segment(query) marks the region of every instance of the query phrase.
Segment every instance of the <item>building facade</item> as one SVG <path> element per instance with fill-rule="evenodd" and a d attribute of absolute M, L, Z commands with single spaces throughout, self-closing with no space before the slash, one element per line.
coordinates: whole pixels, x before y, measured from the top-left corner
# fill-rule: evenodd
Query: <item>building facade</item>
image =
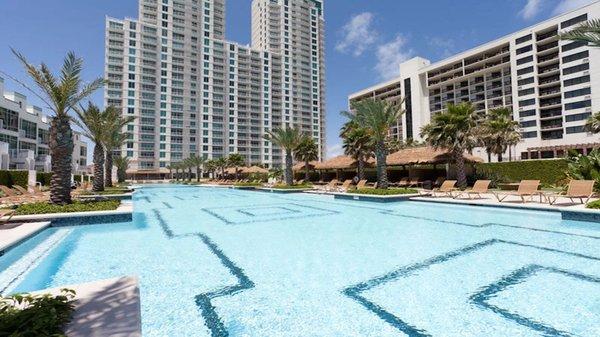
<path fill-rule="evenodd" d="M 131 137 L 122 150 L 131 160 L 130 171 L 162 176 L 168 172 L 167 167 L 192 155 L 208 158 L 220 158 L 232 153 L 242 154 L 248 164 L 263 164 L 269 167 L 282 165 L 283 160 L 282 149 L 262 138 L 269 130 L 292 126 L 299 127 L 315 139 L 322 155 L 325 144 L 324 105 L 323 5 L 319 0 L 253 0 L 252 5 L 252 47 L 225 40 L 225 0 L 140 0 L 138 20 L 106 18 L 106 78 L 110 81 L 105 90 L 105 104 L 119 107 L 124 115 L 137 117 L 128 127 Z"/>
<path fill-rule="evenodd" d="M 0 169 L 15 169 L 26 170 L 33 169 L 45 172 L 51 172 L 51 159 L 48 144 L 49 140 L 50 118 L 42 113 L 41 108 L 28 105 L 26 96 L 17 92 L 4 91 L 4 80 L 0 77 Z M 80 133 L 74 131 L 73 169 L 75 173 L 79 173 L 87 164 L 87 144 Z"/>
<path fill-rule="evenodd" d="M 522 141 L 508 153 L 514 159 L 532 159 L 562 157 L 570 149 L 586 153 L 591 149 L 600 147 L 600 138 L 584 131 L 585 120 L 595 112 L 600 111 L 600 50 L 579 42 L 559 40 L 558 34 L 567 31 L 583 21 L 600 18 L 600 1 L 556 17 L 435 63 L 419 57 L 406 61 L 400 65 L 400 76 L 391 81 L 358 92 L 349 96 L 350 102 L 368 97 L 386 97 L 396 100 L 404 99 L 403 107 L 407 111 L 399 122 L 401 131 L 394 134 L 399 138 L 420 140 L 420 129 L 429 122 L 432 115 L 443 111 L 448 103 L 456 104 L 465 101 L 472 101 L 477 111 L 484 113 L 493 108 L 507 107 L 513 110 L 513 118 L 520 123 Z M 483 158 L 488 158 L 483 149 L 476 149 L 476 154 Z"/>

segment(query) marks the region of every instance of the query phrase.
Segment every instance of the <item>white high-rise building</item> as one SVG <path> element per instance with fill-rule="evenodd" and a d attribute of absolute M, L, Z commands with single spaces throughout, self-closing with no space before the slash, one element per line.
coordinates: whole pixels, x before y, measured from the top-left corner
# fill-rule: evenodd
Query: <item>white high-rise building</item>
<path fill-rule="evenodd" d="M 106 78 L 110 81 L 105 90 L 105 104 L 120 107 L 125 115 L 138 117 L 127 127 L 132 136 L 122 150 L 133 161 L 129 170 L 157 178 L 164 177 L 168 171 L 166 167 L 193 155 L 215 158 L 226 156 L 231 153 L 241 153 L 246 159 L 247 164 L 263 164 L 269 167 L 282 165 L 283 160 L 282 149 L 262 138 L 269 130 L 291 126 L 299 127 L 315 139 L 322 154 L 325 145 L 323 7 L 321 0 L 253 0 L 252 5 L 252 47 L 225 40 L 225 0 L 139 0 L 139 20 L 128 19 L 122 20 L 106 18 Z"/>
<path fill-rule="evenodd" d="M 587 6 L 556 17 L 432 64 L 429 60 L 417 57 L 400 64 L 400 75 L 392 80 L 349 95 L 350 102 L 370 97 L 379 97 L 398 102 L 403 98 L 406 113 L 391 132 L 399 139 L 411 138 L 420 141 L 420 128 L 429 122 L 432 115 L 443 111 L 448 103 L 472 102 L 481 113 L 497 107 L 510 107 L 513 112 L 513 118 L 520 123 L 522 140 L 511 153 L 513 159 L 553 158 L 564 156 L 567 150 L 577 150 L 586 154 L 590 149 L 600 147 L 600 136 L 587 133 L 584 129 L 585 120 L 594 112 L 600 111 L 600 48 L 589 47 L 584 43 L 560 40 L 557 34 L 567 31 L 583 21 L 600 18 L 600 2 L 595 2 Z M 484 149 L 477 149 L 475 154 L 487 159 Z"/>

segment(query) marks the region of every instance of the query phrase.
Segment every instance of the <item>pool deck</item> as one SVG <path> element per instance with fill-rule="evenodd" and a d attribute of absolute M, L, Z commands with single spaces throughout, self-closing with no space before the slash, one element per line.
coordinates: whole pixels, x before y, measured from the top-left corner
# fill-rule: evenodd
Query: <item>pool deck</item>
<path fill-rule="evenodd" d="M 60 219 L 94 217 L 110 216 L 131 214 L 133 211 L 133 204 L 129 202 L 127 203 L 121 203 L 116 210 L 108 211 L 75 212 L 67 213 L 34 214 L 32 215 L 21 215 L 11 217 L 11 222 L 27 222 L 46 221 L 50 221 Z"/>
<path fill-rule="evenodd" d="M 11 223 L 4 225 L 0 226 L 0 256 L 4 255 L 4 252 L 20 243 L 30 237 L 49 227 L 52 223 L 48 221 L 42 222 L 34 222 L 25 224 L 19 223 Z"/>
<path fill-rule="evenodd" d="M 34 294 L 59 294 L 61 288 L 75 289 L 75 311 L 71 323 L 67 326 L 66 335 L 70 337 L 141 337 L 141 315 L 139 287 L 137 277 L 123 277 L 82 284 L 63 286 L 59 288 L 48 289 L 35 292 Z"/>

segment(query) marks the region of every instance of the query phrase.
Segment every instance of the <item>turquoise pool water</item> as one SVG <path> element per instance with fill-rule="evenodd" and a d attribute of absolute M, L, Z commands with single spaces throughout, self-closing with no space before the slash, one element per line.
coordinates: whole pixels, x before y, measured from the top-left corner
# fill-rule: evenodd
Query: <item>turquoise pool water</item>
<path fill-rule="evenodd" d="M 0 258 L 0 290 L 6 294 L 129 275 L 139 276 L 144 336 L 417 336 L 600 336 L 600 225 L 586 222 L 562 221 L 558 213 L 551 213 L 413 202 L 400 202 L 388 204 L 336 200 L 328 196 L 297 194 L 290 195 L 211 188 L 165 186 L 141 188 L 134 196 L 134 222 L 54 228 L 45 231 Z"/>

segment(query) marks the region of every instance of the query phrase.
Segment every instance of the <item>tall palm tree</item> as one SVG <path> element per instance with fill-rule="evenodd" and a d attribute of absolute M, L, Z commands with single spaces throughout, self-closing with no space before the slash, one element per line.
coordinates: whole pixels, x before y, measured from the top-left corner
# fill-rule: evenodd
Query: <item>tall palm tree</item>
<path fill-rule="evenodd" d="M 97 192 L 104 191 L 104 178 L 105 152 L 103 143 L 106 135 L 109 108 L 103 111 L 89 101 L 87 108 L 75 109 L 78 119 L 73 120 L 75 124 L 79 126 L 83 130 L 83 134 L 94 143 L 93 158 L 93 169 L 94 173 L 93 178 L 92 190 Z"/>
<path fill-rule="evenodd" d="M 169 171 L 170 180 L 174 179 L 173 178 L 173 166 L 171 165 L 167 165 L 166 167 Z"/>
<path fill-rule="evenodd" d="M 319 150 L 317 145 L 313 138 L 309 136 L 305 136 L 295 149 L 294 155 L 296 160 L 304 163 L 304 171 L 305 175 L 304 180 L 308 182 L 310 179 L 310 170 L 309 165 L 310 161 L 318 160 L 319 154 Z"/>
<path fill-rule="evenodd" d="M 286 185 L 293 185 L 293 158 L 292 156 L 293 152 L 301 142 L 304 136 L 299 128 L 291 127 L 286 128 L 279 128 L 269 131 L 263 138 L 280 146 L 285 152 L 285 170 L 284 175 Z"/>
<path fill-rule="evenodd" d="M 600 133 L 600 112 L 597 112 L 591 116 L 587 119 L 585 127 L 588 132 L 595 134 Z"/>
<path fill-rule="evenodd" d="M 215 164 L 217 169 L 219 169 L 221 173 L 221 177 L 224 178 L 225 174 L 225 170 L 227 167 L 227 160 L 225 157 L 221 157 L 216 159 L 215 160 Z"/>
<path fill-rule="evenodd" d="M 502 162 L 502 156 L 510 146 L 516 145 L 520 141 L 521 137 L 519 130 L 519 122 L 512 120 L 512 113 L 511 109 L 503 107 L 489 110 L 480 127 L 481 140 L 488 154 L 488 161 L 490 158 L 491 154 L 496 154 L 499 162 Z"/>
<path fill-rule="evenodd" d="M 204 165 L 206 161 L 204 157 L 195 155 L 193 153 L 189 159 L 190 164 L 196 169 L 196 177 L 197 182 L 200 182 L 201 174 L 201 169 L 203 165 Z"/>
<path fill-rule="evenodd" d="M 351 107 L 353 112 L 343 112 L 342 114 L 348 117 L 366 130 L 374 144 L 374 149 L 377 165 L 377 172 L 378 188 L 384 189 L 388 188 L 387 170 L 386 159 L 388 152 L 386 141 L 391 126 L 395 124 L 404 112 L 401 107 L 401 103 L 394 104 L 383 100 L 375 99 L 367 99 L 352 103 Z"/>
<path fill-rule="evenodd" d="M 128 168 L 130 163 L 130 159 L 127 157 L 119 156 L 115 156 L 114 159 L 114 164 L 117 168 L 117 175 L 118 183 L 122 183 L 125 182 L 126 178 L 126 172 Z"/>
<path fill-rule="evenodd" d="M 31 64 L 21 53 L 11 50 L 21 62 L 41 93 L 37 93 L 28 86 L 17 80 L 21 84 L 44 102 L 53 113 L 50 128 L 49 140 L 52 174 L 50 186 L 50 201 L 55 204 L 71 204 L 71 184 L 73 141 L 69 112 L 77 109 L 79 103 L 105 84 L 104 79 L 98 78 L 86 84 L 82 82 L 81 74 L 83 66 L 83 60 L 70 51 L 65 58 L 59 76 L 54 75 L 46 64 L 42 63 L 39 67 Z"/>
<path fill-rule="evenodd" d="M 359 180 L 363 180 L 365 177 L 365 169 L 366 163 L 372 155 L 374 150 L 373 142 L 366 129 L 359 126 L 354 120 L 347 121 L 342 128 L 340 133 L 343 143 L 344 154 L 353 157 L 357 162 L 357 173 Z"/>
<path fill-rule="evenodd" d="M 573 29 L 565 33 L 560 34 L 560 38 L 564 40 L 582 41 L 593 47 L 600 47 L 600 19 L 594 19 L 582 23 L 577 26 Z"/>
<path fill-rule="evenodd" d="M 191 182 L 192 178 L 192 169 L 194 166 L 193 161 L 192 163 L 191 157 L 187 158 L 183 161 L 183 164 L 187 170 L 187 178 L 188 182 Z"/>
<path fill-rule="evenodd" d="M 239 177 L 238 168 L 245 165 L 245 157 L 242 155 L 238 153 L 233 153 L 229 155 L 227 159 L 227 163 L 229 167 L 234 167 L 235 171 L 235 176 L 236 180 L 240 178 Z"/>
<path fill-rule="evenodd" d="M 135 120 L 135 116 L 122 116 L 119 110 L 110 106 L 107 107 L 108 121 L 106 131 L 106 136 L 103 141 L 106 152 L 105 179 L 105 187 L 112 187 L 112 179 L 113 157 L 114 150 L 120 150 L 130 135 L 128 132 L 123 132 L 124 127 Z"/>
<path fill-rule="evenodd" d="M 207 160 L 204 165 L 204 169 L 210 174 L 208 175 L 212 174 L 212 178 L 216 178 L 214 176 L 214 174 L 217 168 L 216 165 L 215 160 L 211 159 L 209 160 Z"/>
<path fill-rule="evenodd" d="M 445 149 L 451 152 L 457 171 L 458 186 L 462 187 L 466 186 L 466 179 L 464 155 L 465 151 L 471 151 L 478 143 L 476 133 L 480 118 L 475 112 L 473 105 L 469 102 L 464 102 L 457 105 L 449 104 L 445 112 L 433 115 L 430 123 L 424 126 L 421 130 L 421 135 L 429 145 L 437 149 Z"/>

